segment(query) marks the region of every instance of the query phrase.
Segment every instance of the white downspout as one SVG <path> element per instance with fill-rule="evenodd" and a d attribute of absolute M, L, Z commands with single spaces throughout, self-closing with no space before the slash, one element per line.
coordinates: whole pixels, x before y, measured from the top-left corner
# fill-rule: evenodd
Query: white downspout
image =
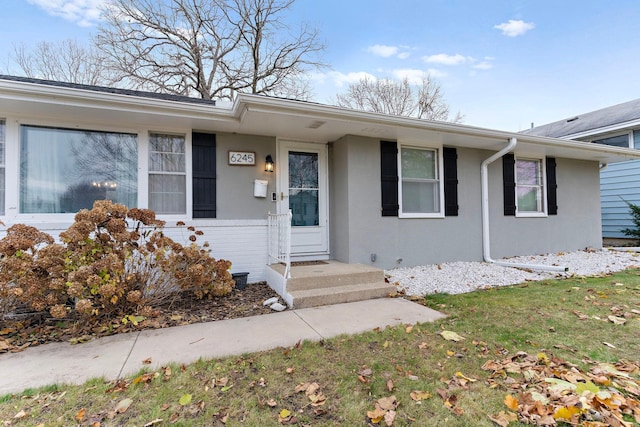
<path fill-rule="evenodd" d="M 488 165 L 514 149 L 517 144 L 517 138 L 510 138 L 508 145 L 485 160 L 481 164 L 481 186 L 482 230 L 483 254 L 484 261 L 490 263 L 503 266 L 519 268 L 526 268 L 538 270 L 555 271 L 568 271 L 568 267 L 516 263 L 500 262 L 492 259 L 490 253 L 490 238 L 489 215 L 489 202 Z"/>

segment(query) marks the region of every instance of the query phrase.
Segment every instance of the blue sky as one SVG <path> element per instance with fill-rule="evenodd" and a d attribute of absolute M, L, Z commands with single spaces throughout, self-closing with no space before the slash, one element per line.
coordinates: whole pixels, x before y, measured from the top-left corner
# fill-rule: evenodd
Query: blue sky
<path fill-rule="evenodd" d="M 331 67 L 313 75 L 315 101 L 327 103 L 338 92 L 344 91 L 348 83 L 363 76 L 419 79 L 428 73 L 437 79 L 453 112 L 460 111 L 465 117 L 464 124 L 515 131 L 561 119 L 640 97 L 640 51 L 637 27 L 640 20 L 640 3 L 636 0 L 520 0 L 297 0 L 286 18 L 294 25 L 303 21 L 317 27 L 327 48 L 323 59 Z M 87 40 L 96 29 L 100 16 L 98 8 L 106 0 L 5 0 L 3 25 L 0 30 L 0 69 L 5 70 L 15 43 L 35 44 L 42 40 L 55 41 L 71 38 Z"/>

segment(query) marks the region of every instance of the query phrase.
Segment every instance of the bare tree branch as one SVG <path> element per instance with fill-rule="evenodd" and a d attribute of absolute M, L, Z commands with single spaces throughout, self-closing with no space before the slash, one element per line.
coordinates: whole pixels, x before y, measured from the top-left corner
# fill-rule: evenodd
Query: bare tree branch
<path fill-rule="evenodd" d="M 92 47 L 83 46 L 73 39 L 68 39 L 57 43 L 43 41 L 30 50 L 25 44 L 15 45 L 12 60 L 20 69 L 23 74 L 28 77 L 82 84 L 95 85 L 105 85 L 112 81 L 113 77 L 108 68 L 104 66 L 104 58 L 98 50 Z"/>
<path fill-rule="evenodd" d="M 237 91 L 274 95 L 292 94 L 297 98 L 308 97 L 308 86 L 301 81 L 306 71 L 323 65 L 315 57 L 324 49 L 317 41 L 317 31 L 302 27 L 297 33 L 290 31 L 281 15 L 293 4 L 294 0 L 170 0 L 159 2 L 152 0 L 114 0 L 105 11 L 105 22 L 96 38 L 96 44 L 109 58 L 110 66 L 118 70 L 121 81 L 145 90 L 201 97 L 205 99 L 231 99 Z"/>
<path fill-rule="evenodd" d="M 364 78 L 355 83 L 350 84 L 345 93 L 336 95 L 335 105 L 343 107 L 393 115 L 414 117 L 423 119 L 443 121 L 449 121 L 449 107 L 445 101 L 440 85 L 429 76 L 421 81 L 421 85 L 412 85 L 407 78 L 400 81 L 395 80 Z M 463 117 L 458 111 L 452 122 L 459 123 L 463 121 Z"/>
<path fill-rule="evenodd" d="M 233 80 L 237 81 L 237 90 L 299 98 L 308 88 L 304 80 L 306 71 L 324 66 L 316 57 L 324 48 L 318 41 L 318 31 L 303 25 L 295 32 L 283 22 L 280 16 L 293 4 L 295 0 L 233 0 L 229 8 L 236 17 L 230 20 L 238 22 L 243 47 L 249 54 L 243 56 L 242 61 L 237 61 Z"/>

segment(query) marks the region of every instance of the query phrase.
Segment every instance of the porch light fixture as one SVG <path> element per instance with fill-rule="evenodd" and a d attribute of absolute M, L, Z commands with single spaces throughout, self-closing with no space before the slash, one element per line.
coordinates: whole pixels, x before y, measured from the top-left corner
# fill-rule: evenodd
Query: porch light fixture
<path fill-rule="evenodd" d="M 268 172 L 273 172 L 274 170 L 274 162 L 271 155 L 267 155 L 266 157 L 265 164 L 265 171 Z"/>

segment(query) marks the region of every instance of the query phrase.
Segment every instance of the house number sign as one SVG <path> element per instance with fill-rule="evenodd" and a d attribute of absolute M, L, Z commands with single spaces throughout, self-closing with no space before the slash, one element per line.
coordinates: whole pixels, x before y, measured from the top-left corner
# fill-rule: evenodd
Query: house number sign
<path fill-rule="evenodd" d="M 255 158 L 256 156 L 255 152 L 233 151 L 229 151 L 228 156 L 229 154 L 228 161 L 229 165 L 255 165 Z"/>

